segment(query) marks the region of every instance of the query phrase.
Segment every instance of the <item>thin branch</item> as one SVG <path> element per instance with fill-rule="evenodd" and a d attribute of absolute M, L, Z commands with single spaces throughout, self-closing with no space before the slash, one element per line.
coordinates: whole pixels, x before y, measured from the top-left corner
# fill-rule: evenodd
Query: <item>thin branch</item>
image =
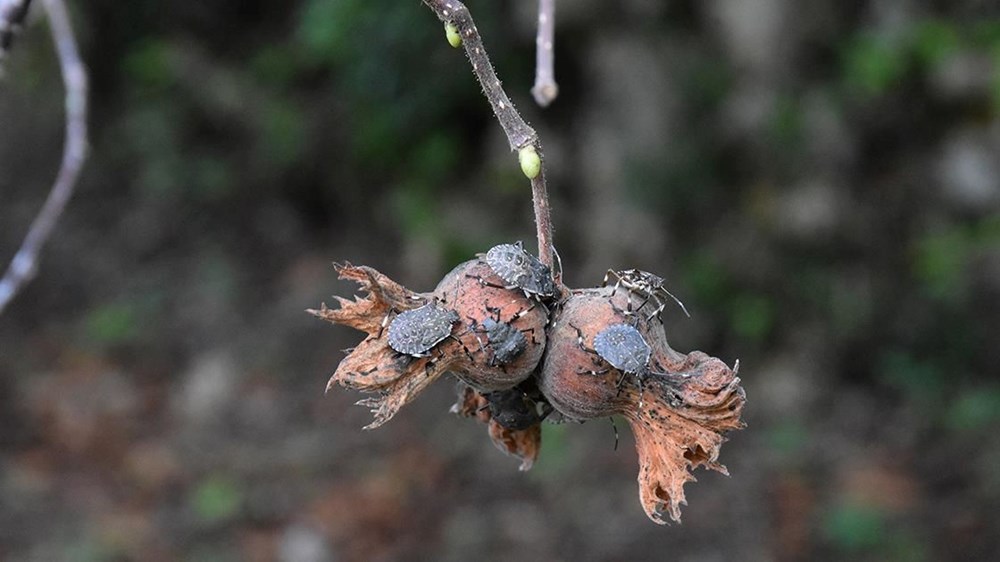
<path fill-rule="evenodd" d="M 46 201 L 31 226 L 22 246 L 14 257 L 0 284 L 0 314 L 25 283 L 33 277 L 37 270 L 38 255 L 52 231 L 72 194 L 87 152 L 87 74 L 80 57 L 66 8 L 62 0 L 42 0 L 50 22 L 51 33 L 56 47 L 66 91 L 65 100 L 66 124 L 64 151 L 59 171 Z"/>
<path fill-rule="evenodd" d="M 443 23 L 454 25 L 459 34 L 476 76 L 499 122 L 507 137 L 512 150 L 517 151 L 528 146 L 533 146 L 541 159 L 542 152 L 537 134 L 521 117 L 514 107 L 504 90 L 493 68 L 472 17 L 466 6 L 458 0 L 422 0 L 426 5 L 433 10 Z M 544 169 L 532 181 L 532 190 L 540 259 L 545 265 L 553 266 L 552 226 L 545 182 Z"/>
<path fill-rule="evenodd" d="M 19 31 L 29 10 L 30 4 L 30 0 L 0 0 L 0 61 L 2 61 L 11 47 L 15 36 Z"/>
<path fill-rule="evenodd" d="M 543 169 L 537 176 L 531 180 L 532 190 L 533 208 L 536 220 L 536 229 L 539 247 L 539 257 L 540 261 L 553 269 L 555 282 L 560 285 L 562 276 L 561 264 L 557 272 L 553 262 L 554 244 L 552 237 L 553 228 Z M 540 150 L 536 145 L 540 158 L 544 158 Z"/>
<path fill-rule="evenodd" d="M 555 0 L 539 0 L 539 11 L 536 44 L 536 72 L 535 83 L 531 91 L 537 104 L 542 107 L 546 107 L 558 96 L 558 87 L 554 77 L 554 56 Z"/>

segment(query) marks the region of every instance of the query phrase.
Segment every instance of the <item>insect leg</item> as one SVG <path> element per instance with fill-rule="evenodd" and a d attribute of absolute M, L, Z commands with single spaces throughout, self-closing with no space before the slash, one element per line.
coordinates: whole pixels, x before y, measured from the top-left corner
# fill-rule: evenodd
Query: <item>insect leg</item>
<path fill-rule="evenodd" d="M 398 311 L 394 308 L 390 307 L 385 316 L 381 322 L 378 334 L 376 335 L 376 339 L 381 338 L 384 331 L 388 325 L 390 321 L 390 317 L 394 314 L 398 315 Z"/>

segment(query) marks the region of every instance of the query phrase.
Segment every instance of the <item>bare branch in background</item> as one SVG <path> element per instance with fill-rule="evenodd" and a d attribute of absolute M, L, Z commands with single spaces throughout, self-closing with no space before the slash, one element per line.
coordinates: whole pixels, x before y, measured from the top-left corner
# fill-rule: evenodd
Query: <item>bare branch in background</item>
<path fill-rule="evenodd" d="M 505 92 L 493 68 L 472 17 L 466 6 L 457 0 L 423 0 L 426 5 L 432 9 L 443 23 L 453 25 L 469 58 L 476 76 L 498 120 L 508 139 L 511 149 L 520 152 L 529 147 L 533 147 L 539 158 L 538 172 L 531 179 L 540 260 L 548 266 L 553 267 L 552 225 L 542 163 L 542 152 L 537 133 L 521 117 Z"/>
<path fill-rule="evenodd" d="M 535 83 L 531 91 L 537 104 L 542 107 L 546 107 L 558 96 L 558 87 L 554 77 L 554 54 L 555 0 L 539 0 L 539 11 L 536 44 L 536 74 Z"/>
<path fill-rule="evenodd" d="M 66 127 L 63 157 L 57 176 L 47 199 L 38 215 L 33 222 L 25 239 L 0 282 L 0 314 L 23 285 L 33 277 L 37 270 L 38 255 L 51 233 L 72 194 L 87 152 L 87 77 L 86 70 L 79 56 L 78 49 L 65 5 L 62 0 L 42 0 L 49 19 L 52 36 L 56 47 L 66 91 L 65 101 Z"/>
<path fill-rule="evenodd" d="M 11 47 L 14 38 L 22 26 L 28 12 L 31 0 L 0 0 L 0 61 L 2 61 Z"/>

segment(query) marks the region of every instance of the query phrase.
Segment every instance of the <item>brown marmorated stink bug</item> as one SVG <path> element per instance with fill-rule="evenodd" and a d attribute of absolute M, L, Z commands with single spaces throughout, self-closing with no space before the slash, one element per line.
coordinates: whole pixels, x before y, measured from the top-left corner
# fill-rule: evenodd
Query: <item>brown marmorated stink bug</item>
<path fill-rule="evenodd" d="M 431 302 L 416 309 L 405 311 L 397 315 L 388 326 L 388 343 L 391 348 L 399 353 L 419 358 L 428 356 L 431 349 L 446 338 L 451 337 L 451 333 L 454 323 L 459 320 L 459 315 L 455 311 L 438 306 L 436 302 Z"/>
<path fill-rule="evenodd" d="M 485 255 L 485 261 L 490 267 L 509 287 L 522 290 L 527 296 L 539 299 L 555 297 L 558 291 L 552 276 L 551 269 L 539 261 L 536 257 L 524 250 L 522 242 L 518 241 L 514 244 L 502 244 L 492 247 Z"/>
<path fill-rule="evenodd" d="M 486 306 L 487 310 L 495 315 L 495 317 L 487 317 L 479 325 L 474 319 L 470 319 L 473 331 L 485 334 L 487 342 L 485 347 L 477 334 L 476 338 L 484 352 L 487 347 L 492 351 L 492 356 L 489 361 L 490 366 L 502 366 L 512 361 L 526 349 L 528 340 L 525 334 L 531 335 L 532 342 L 536 343 L 534 337 L 534 327 L 523 331 L 515 327 L 512 323 L 533 309 L 534 305 L 514 315 L 507 321 L 502 321 L 500 315 L 502 309 Z M 481 328 L 483 332 L 478 332 L 477 328 Z"/>
<path fill-rule="evenodd" d="M 666 377 L 685 376 L 658 372 L 650 370 L 650 362 L 652 349 L 640 332 L 632 325 L 621 323 L 608 326 L 594 336 L 593 344 L 595 349 L 589 349 L 585 347 L 581 331 L 577 328 L 578 338 L 578 344 L 580 348 L 596 354 L 615 369 L 622 372 L 617 384 L 619 391 L 627 375 L 635 375 L 640 391 L 640 404 L 645 381 L 648 376 L 659 375 L 658 380 L 666 383 Z M 606 369 L 601 371 L 584 371 L 590 374 L 601 374 L 608 371 Z"/>

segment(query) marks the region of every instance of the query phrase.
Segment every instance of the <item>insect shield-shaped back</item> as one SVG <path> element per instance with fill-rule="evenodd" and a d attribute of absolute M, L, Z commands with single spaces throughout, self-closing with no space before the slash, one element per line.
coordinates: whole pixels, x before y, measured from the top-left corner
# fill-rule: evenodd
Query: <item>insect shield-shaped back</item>
<path fill-rule="evenodd" d="M 540 403 L 518 388 L 506 390 L 489 393 L 484 395 L 488 402 L 488 406 L 492 419 L 504 427 L 511 430 L 524 430 L 543 421 L 553 409 L 546 403 Z"/>
<path fill-rule="evenodd" d="M 484 329 L 487 340 L 487 345 L 492 351 L 492 356 L 489 361 L 491 365 L 504 365 L 512 361 L 526 348 L 528 340 L 522 332 L 507 322 L 497 321 L 491 318 L 486 318 L 483 322 L 482 328 Z"/>
<path fill-rule="evenodd" d="M 522 290 L 527 295 L 539 298 L 550 298 L 556 296 L 557 290 L 549 267 L 543 264 L 534 256 L 524 250 L 522 241 L 512 244 L 500 244 L 490 249 L 485 256 L 485 260 L 492 270 L 498 276 L 510 287 Z"/>
<path fill-rule="evenodd" d="M 599 332 L 594 338 L 594 350 L 613 367 L 625 373 L 640 375 L 646 373 L 651 353 L 651 348 L 636 328 L 628 324 L 614 324 Z"/>
<path fill-rule="evenodd" d="M 397 352 L 415 357 L 426 357 L 434 346 L 450 336 L 453 326 L 459 319 L 458 312 L 440 307 L 436 302 L 430 302 L 424 306 L 398 314 L 392 321 L 388 329 L 388 344 Z"/>

